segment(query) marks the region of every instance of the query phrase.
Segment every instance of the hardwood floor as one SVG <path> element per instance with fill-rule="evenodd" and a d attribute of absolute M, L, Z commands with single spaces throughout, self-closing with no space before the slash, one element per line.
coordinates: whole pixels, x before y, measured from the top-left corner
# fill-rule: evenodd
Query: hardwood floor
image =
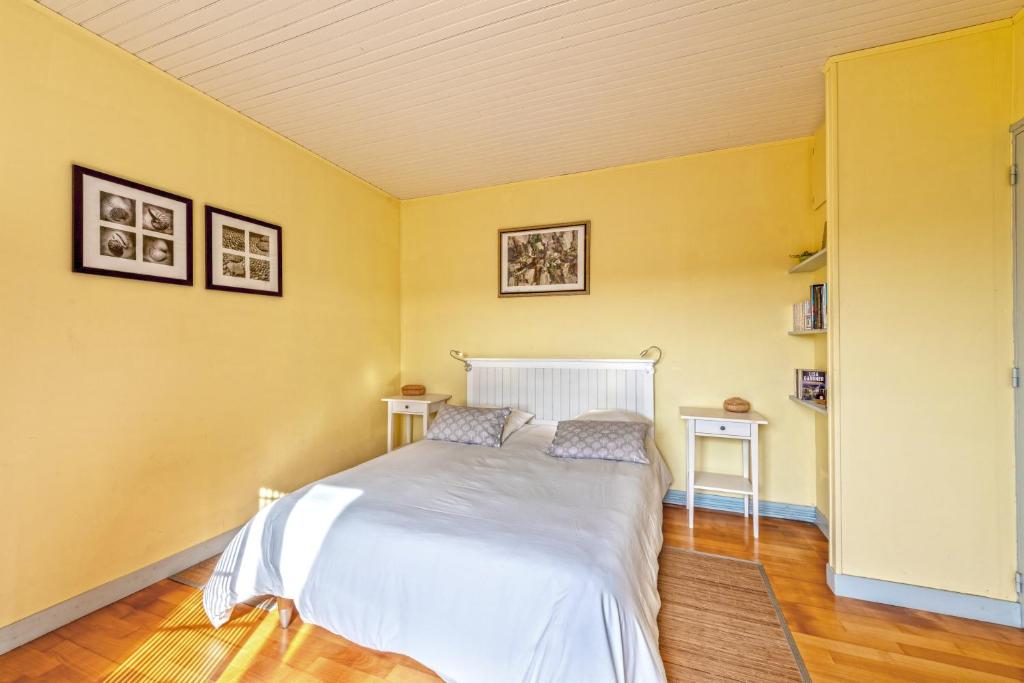
<path fill-rule="evenodd" d="M 428 670 L 406 657 L 363 649 L 319 628 L 296 621 L 287 631 L 278 629 L 276 614 L 241 605 L 232 621 L 217 631 L 210 627 L 202 610 L 199 591 L 182 584 L 165 580 L 0 657 L 0 681 L 320 681 L 414 683 L 437 680 Z M 756 543 L 742 516 L 699 510 L 694 531 L 686 526 L 686 509 L 665 506 L 665 544 L 721 555 L 762 561 L 813 681 L 1024 681 L 1024 631 L 928 613 L 834 597 L 824 583 L 827 543 L 813 525 L 763 518 L 760 538 Z"/>
<path fill-rule="evenodd" d="M 813 681 L 876 681 L 1024 681 L 1024 630 L 833 596 L 825 582 L 824 569 L 828 556 L 827 542 L 814 525 L 762 518 L 759 539 L 755 543 L 741 516 L 697 510 L 694 530 L 688 529 L 685 508 L 665 507 L 665 544 L 711 553 L 760 561 L 764 565 L 774 591 Z"/>

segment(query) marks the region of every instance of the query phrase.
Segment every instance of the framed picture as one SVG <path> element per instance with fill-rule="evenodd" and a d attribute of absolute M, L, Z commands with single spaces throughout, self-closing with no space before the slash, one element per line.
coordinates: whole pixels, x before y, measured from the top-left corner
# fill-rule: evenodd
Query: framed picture
<path fill-rule="evenodd" d="M 80 166 L 74 164 L 72 181 L 73 215 L 72 237 L 73 271 L 77 272 L 192 286 L 192 201 L 188 198 Z"/>
<path fill-rule="evenodd" d="M 209 289 L 277 296 L 283 296 L 281 227 L 273 224 L 207 205 L 205 209 L 206 235 L 206 287 Z"/>
<path fill-rule="evenodd" d="M 589 293 L 589 220 L 570 223 L 503 229 L 499 230 L 499 297 Z"/>

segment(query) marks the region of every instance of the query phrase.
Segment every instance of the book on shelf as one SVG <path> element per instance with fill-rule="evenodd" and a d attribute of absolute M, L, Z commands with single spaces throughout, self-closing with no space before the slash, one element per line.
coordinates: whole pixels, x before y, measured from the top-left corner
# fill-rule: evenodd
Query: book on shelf
<path fill-rule="evenodd" d="M 828 284 L 813 284 L 810 289 L 810 298 L 793 305 L 793 332 L 802 332 L 827 329 L 828 307 Z"/>
<path fill-rule="evenodd" d="M 793 305 L 793 331 L 800 332 L 813 329 L 812 324 L 812 317 L 811 302 L 806 300 Z"/>
<path fill-rule="evenodd" d="M 825 329 L 824 292 L 825 284 L 813 284 L 811 288 L 812 329 Z"/>
<path fill-rule="evenodd" d="M 795 396 L 801 400 L 814 402 L 821 405 L 827 405 L 827 371 L 808 369 L 797 369 L 795 372 L 796 378 Z"/>

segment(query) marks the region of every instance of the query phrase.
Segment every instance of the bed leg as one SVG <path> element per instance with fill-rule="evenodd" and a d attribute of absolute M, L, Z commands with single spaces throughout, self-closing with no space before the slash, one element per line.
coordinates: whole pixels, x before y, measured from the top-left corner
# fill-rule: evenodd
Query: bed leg
<path fill-rule="evenodd" d="M 280 628 L 287 629 L 294 615 L 294 604 L 293 600 L 278 597 L 276 600 L 277 609 L 279 614 L 279 618 Z"/>

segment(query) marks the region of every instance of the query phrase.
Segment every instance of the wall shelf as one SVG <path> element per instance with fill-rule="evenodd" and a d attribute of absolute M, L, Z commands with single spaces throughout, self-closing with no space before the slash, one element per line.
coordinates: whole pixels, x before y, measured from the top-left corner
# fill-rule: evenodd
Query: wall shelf
<path fill-rule="evenodd" d="M 790 395 L 789 399 L 794 402 L 810 409 L 816 412 L 827 415 L 828 411 L 827 406 L 823 406 L 815 402 L 806 400 L 799 399 L 794 395 Z"/>
<path fill-rule="evenodd" d="M 805 330 L 795 331 L 791 330 L 787 333 L 792 336 L 802 336 L 811 335 L 824 334 L 828 331 L 824 329 L 813 329 L 811 330 Z"/>
<path fill-rule="evenodd" d="M 798 264 L 791 267 L 788 272 L 791 274 L 798 273 L 813 272 L 821 269 L 826 266 L 826 258 L 827 248 L 824 248 L 819 251 Z"/>

